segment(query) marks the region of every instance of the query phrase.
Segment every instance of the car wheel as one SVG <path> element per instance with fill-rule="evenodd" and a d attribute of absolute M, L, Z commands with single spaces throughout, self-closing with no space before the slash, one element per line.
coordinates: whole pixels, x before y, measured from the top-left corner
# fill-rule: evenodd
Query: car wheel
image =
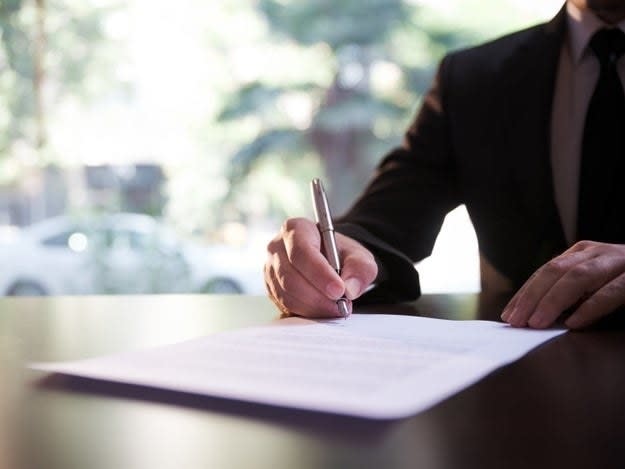
<path fill-rule="evenodd" d="M 202 293 L 223 294 L 239 294 L 244 292 L 237 282 L 231 279 L 227 278 L 216 278 L 210 280 L 206 283 L 202 289 Z"/>
<path fill-rule="evenodd" d="M 15 284 L 7 291 L 7 295 L 12 296 L 44 296 L 48 294 L 43 287 L 35 282 L 25 281 L 20 281 Z"/>

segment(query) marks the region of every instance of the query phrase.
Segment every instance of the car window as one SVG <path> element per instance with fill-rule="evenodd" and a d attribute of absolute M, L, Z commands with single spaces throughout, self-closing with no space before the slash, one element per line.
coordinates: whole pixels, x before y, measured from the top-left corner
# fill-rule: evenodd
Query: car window
<path fill-rule="evenodd" d="M 105 233 L 107 247 L 115 249 L 130 249 L 136 251 L 145 251 L 151 247 L 152 243 L 152 239 L 148 234 L 126 229 L 107 229 Z"/>
<path fill-rule="evenodd" d="M 48 247 L 69 249 L 76 252 L 82 252 L 88 247 L 88 238 L 85 232 L 77 228 L 74 228 L 42 239 L 41 244 Z"/>

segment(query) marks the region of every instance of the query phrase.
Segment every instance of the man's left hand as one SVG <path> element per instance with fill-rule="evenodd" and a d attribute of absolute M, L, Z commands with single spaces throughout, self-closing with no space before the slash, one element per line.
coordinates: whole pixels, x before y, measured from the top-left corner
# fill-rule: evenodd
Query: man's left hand
<path fill-rule="evenodd" d="M 591 241 L 580 241 L 562 254 L 541 267 L 529 278 L 508 304 L 501 315 L 503 320 L 516 327 L 546 328 L 553 324 L 564 311 L 570 308 L 575 308 L 570 316 L 565 322 L 566 326 L 573 329 L 586 327 L 625 303 L 625 245 L 600 243 Z"/>

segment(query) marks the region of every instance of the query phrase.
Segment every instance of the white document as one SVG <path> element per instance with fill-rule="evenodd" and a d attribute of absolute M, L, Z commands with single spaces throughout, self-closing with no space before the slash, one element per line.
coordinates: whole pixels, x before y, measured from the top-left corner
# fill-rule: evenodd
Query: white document
<path fill-rule="evenodd" d="M 34 369 L 232 399 L 370 418 L 387 419 L 405 417 L 426 409 L 467 387 L 497 368 L 519 358 L 535 347 L 566 331 L 517 329 L 500 323 L 484 321 L 457 321 L 393 315 L 355 314 L 346 319 L 327 320 L 283 319 L 264 326 L 221 333 L 182 343 L 80 361 L 30 365 Z"/>

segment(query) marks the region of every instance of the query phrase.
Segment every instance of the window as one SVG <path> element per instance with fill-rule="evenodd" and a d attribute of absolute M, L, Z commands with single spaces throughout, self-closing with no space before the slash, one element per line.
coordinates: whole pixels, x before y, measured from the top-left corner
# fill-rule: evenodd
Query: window
<path fill-rule="evenodd" d="M 311 177 L 323 177 L 337 215 L 349 205 L 381 157 L 399 141 L 433 75 L 438 60 L 449 49 L 470 45 L 553 16 L 562 1 L 528 2 L 516 0 L 344 0 L 332 2 L 313 0 L 190 0 L 180 3 L 163 0 L 36 1 L 16 0 L 0 6 L 0 223 L 26 229 L 54 216 L 71 218 L 77 214 L 129 214 L 146 217 L 174 232 L 172 246 L 181 246 L 213 270 L 201 273 L 205 285 L 212 278 L 227 279 L 247 293 L 265 293 L 259 267 L 265 259 L 265 245 L 286 216 L 312 216 L 308 185 Z M 475 243 L 465 211 L 449 215 L 454 233 L 466 232 L 468 256 L 452 269 L 438 253 L 420 265 L 425 291 L 477 289 Z M 106 244 L 145 252 L 157 243 L 147 234 L 121 231 L 106 233 Z M 44 246 L 86 251 L 90 233 L 71 229 L 44 239 Z M 237 251 L 237 271 L 222 255 Z M 450 234 L 442 233 L 438 247 Z M 100 291 L 95 284 L 88 291 Z"/>

